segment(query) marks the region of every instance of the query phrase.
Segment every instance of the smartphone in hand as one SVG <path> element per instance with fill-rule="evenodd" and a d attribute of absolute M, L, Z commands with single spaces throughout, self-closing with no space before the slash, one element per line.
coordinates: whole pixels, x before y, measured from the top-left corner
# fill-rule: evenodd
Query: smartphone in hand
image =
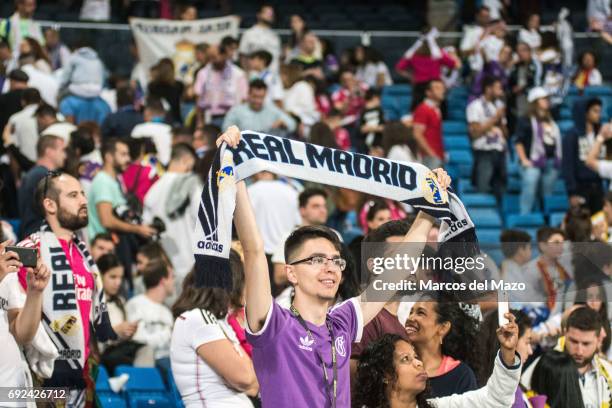
<path fill-rule="evenodd" d="M 499 328 L 510 322 L 504 315 L 509 312 L 509 306 L 508 295 L 507 291 L 502 290 L 498 292 L 498 320 Z"/>
<path fill-rule="evenodd" d="M 10 251 L 17 253 L 20 262 L 26 267 L 30 267 L 35 268 L 37 264 L 37 249 L 33 248 L 28 248 L 12 246 L 7 246 L 5 249 L 7 252 Z"/>

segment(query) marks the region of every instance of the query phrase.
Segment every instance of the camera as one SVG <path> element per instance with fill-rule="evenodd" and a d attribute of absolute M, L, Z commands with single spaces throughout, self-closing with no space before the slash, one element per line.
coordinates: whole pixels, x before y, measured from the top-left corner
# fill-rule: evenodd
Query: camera
<path fill-rule="evenodd" d="M 159 236 L 166 231 L 166 227 L 164 222 L 158 217 L 154 217 L 151 224 L 151 227 L 157 230 L 157 236 Z"/>

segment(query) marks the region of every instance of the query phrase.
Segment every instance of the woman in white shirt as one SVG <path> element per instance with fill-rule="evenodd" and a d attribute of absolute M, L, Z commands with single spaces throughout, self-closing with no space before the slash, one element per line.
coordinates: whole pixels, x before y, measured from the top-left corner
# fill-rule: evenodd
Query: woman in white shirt
<path fill-rule="evenodd" d="M 170 354 L 173 375 L 186 408 L 204 407 L 211 408 L 253 408 L 248 396 L 256 396 L 259 388 L 252 361 L 242 348 L 234 332 L 227 322 L 227 317 L 230 300 L 229 294 L 226 290 L 218 288 L 196 288 L 195 283 L 195 273 L 193 269 L 184 279 L 182 292 L 171 310 L 176 319 L 172 335 Z M 244 282 L 244 278 L 240 279 L 233 278 L 233 282 Z M 232 268 L 233 274 L 239 273 L 238 268 Z"/>
<path fill-rule="evenodd" d="M 526 22 L 525 26 L 520 29 L 518 37 L 518 42 L 522 42 L 528 44 L 532 50 L 537 51 L 540 47 L 542 42 L 541 35 L 539 31 L 540 27 L 540 16 L 534 13 L 529 16 Z"/>
<path fill-rule="evenodd" d="M 311 75 L 301 79 L 301 69 L 295 65 L 287 65 L 281 67 L 281 77 L 285 90 L 283 102 L 284 110 L 298 117 L 305 128 L 304 134 L 308 134 L 311 126 L 319 120 L 321 115 L 317 108 L 315 91 L 316 87 L 315 80 Z"/>
<path fill-rule="evenodd" d="M 366 84 L 371 88 L 381 88 L 385 86 L 393 84 L 388 68 L 383 61 L 382 56 L 378 51 L 370 47 L 356 47 L 354 57 L 358 65 L 356 71 L 355 75 L 358 80 Z"/>
<path fill-rule="evenodd" d="M 599 134 L 596 138 L 591 148 L 585 161 L 585 163 L 589 168 L 598 173 L 600 177 L 610 179 L 612 179 L 612 160 L 610 160 L 611 152 L 610 146 L 611 144 L 610 139 L 612 139 L 612 124 L 606 124 L 601 127 Z M 600 160 L 600 155 L 604 146 L 606 147 L 607 160 Z"/>

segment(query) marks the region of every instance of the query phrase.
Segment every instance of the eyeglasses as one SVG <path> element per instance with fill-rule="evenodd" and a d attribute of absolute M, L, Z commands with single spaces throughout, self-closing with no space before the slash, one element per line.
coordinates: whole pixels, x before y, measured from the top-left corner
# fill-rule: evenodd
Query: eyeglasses
<path fill-rule="evenodd" d="M 58 177 L 61 175 L 61 171 L 49 170 L 45 176 L 45 180 L 43 194 L 42 198 L 44 199 L 47 198 L 48 186 L 49 180 L 53 178 Z"/>
<path fill-rule="evenodd" d="M 302 263 L 306 263 L 310 265 L 317 266 L 322 266 L 326 265 L 328 261 L 331 261 L 333 266 L 337 268 L 343 272 L 346 267 L 346 260 L 339 257 L 334 257 L 330 258 L 320 255 L 315 255 L 300 260 L 289 263 L 289 265 L 294 265 Z"/>

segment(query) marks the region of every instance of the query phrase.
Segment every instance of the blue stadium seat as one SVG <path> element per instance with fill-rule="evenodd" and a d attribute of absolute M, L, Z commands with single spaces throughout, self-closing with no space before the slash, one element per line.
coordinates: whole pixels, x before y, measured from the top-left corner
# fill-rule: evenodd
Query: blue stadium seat
<path fill-rule="evenodd" d="M 554 186 L 553 193 L 555 195 L 567 195 L 567 192 L 565 182 L 562 178 L 558 178 L 560 179 L 557 179 Z"/>
<path fill-rule="evenodd" d="M 484 252 L 495 262 L 496 266 L 501 267 L 501 264 L 504 258 L 503 252 L 502 252 L 501 248 L 497 247 L 499 248 L 494 248 L 488 249 Z"/>
<path fill-rule="evenodd" d="M 169 393 L 167 392 L 160 373 L 156 368 L 135 367 L 123 365 L 119 365 L 115 371 L 115 375 L 120 375 L 124 373 L 129 374 L 129 379 L 125 386 L 125 392 L 130 407 L 150 406 L 163 407 L 171 407 L 175 406 L 171 402 Z"/>
<path fill-rule="evenodd" d="M 468 212 L 477 229 L 483 228 L 488 229 L 498 229 L 502 228 L 502 220 L 499 214 L 496 209 L 490 208 L 470 208 Z"/>
<path fill-rule="evenodd" d="M 518 227 L 522 229 L 527 228 L 538 228 L 546 224 L 542 213 L 531 213 L 522 215 L 518 214 L 512 214 L 508 215 L 507 222 L 507 227 L 512 228 Z"/>
<path fill-rule="evenodd" d="M 462 134 L 464 135 L 468 133 L 468 128 L 466 122 L 462 121 L 443 121 L 443 135 L 452 134 Z"/>
<path fill-rule="evenodd" d="M 475 187 L 472 183 L 470 178 L 468 177 L 461 177 L 459 183 L 459 188 L 458 190 L 460 195 L 468 194 L 471 193 L 475 193 L 477 192 Z"/>
<path fill-rule="evenodd" d="M 107 370 L 104 366 L 100 365 L 98 368 L 98 372 L 95 385 L 95 389 L 98 400 L 102 408 L 126 408 L 127 406 L 125 401 L 121 395 L 113 392 L 108 381 L 109 377 Z"/>
<path fill-rule="evenodd" d="M 469 166 L 473 165 L 473 157 L 471 151 L 465 151 L 461 150 L 463 151 L 455 151 L 454 150 L 452 154 L 449 153 L 449 163 L 456 164 L 471 165 Z"/>
<path fill-rule="evenodd" d="M 471 150 L 470 140 L 467 135 L 459 136 L 452 135 L 454 136 L 449 136 L 442 138 L 444 139 L 444 143 L 446 150 L 450 151 L 455 150 Z"/>
<path fill-rule="evenodd" d="M 554 212 L 550 214 L 550 219 L 549 224 L 554 227 L 559 227 L 563 221 L 565 217 L 566 213 L 564 212 Z"/>
<path fill-rule="evenodd" d="M 476 227 L 476 233 L 479 243 L 485 246 L 488 244 L 496 244 L 500 242 L 501 229 L 490 229 L 478 228 L 478 224 Z"/>
<path fill-rule="evenodd" d="M 466 194 L 461 197 L 462 201 L 467 208 L 494 208 L 498 205 L 494 196 L 490 194 L 476 193 L 472 194 Z"/>
<path fill-rule="evenodd" d="M 383 96 L 387 95 L 400 96 L 408 96 L 412 94 L 411 86 L 410 85 L 402 84 L 398 84 L 394 85 L 389 85 L 384 87 L 382 91 Z"/>
<path fill-rule="evenodd" d="M 574 126 L 574 122 L 571 120 L 562 120 L 558 122 L 559 131 L 560 130 L 562 134 L 565 134 L 569 132 Z"/>
<path fill-rule="evenodd" d="M 450 110 L 449 109 L 448 117 L 450 120 L 465 121 L 466 119 L 466 114 L 465 109 L 458 108 L 454 108 Z"/>
<path fill-rule="evenodd" d="M 171 370 L 168 374 L 168 386 L 170 394 L 174 402 L 176 408 L 184 408 L 184 405 L 179 391 L 174 380 Z"/>
<path fill-rule="evenodd" d="M 514 214 L 518 214 L 520 211 L 520 196 L 517 194 L 505 194 L 502 198 L 502 210 L 505 215 Z"/>
<path fill-rule="evenodd" d="M 567 195 L 550 195 L 544 197 L 544 214 L 548 215 L 554 212 L 566 212 L 569 208 L 569 203 Z"/>
<path fill-rule="evenodd" d="M 560 112 L 560 119 L 563 120 L 571 120 L 572 118 L 572 114 L 571 109 L 570 109 L 567 107 L 561 107 Z"/>
<path fill-rule="evenodd" d="M 585 96 L 612 96 L 612 90 L 609 86 L 605 86 L 603 85 L 601 86 L 589 86 L 585 88 L 584 93 Z"/>

